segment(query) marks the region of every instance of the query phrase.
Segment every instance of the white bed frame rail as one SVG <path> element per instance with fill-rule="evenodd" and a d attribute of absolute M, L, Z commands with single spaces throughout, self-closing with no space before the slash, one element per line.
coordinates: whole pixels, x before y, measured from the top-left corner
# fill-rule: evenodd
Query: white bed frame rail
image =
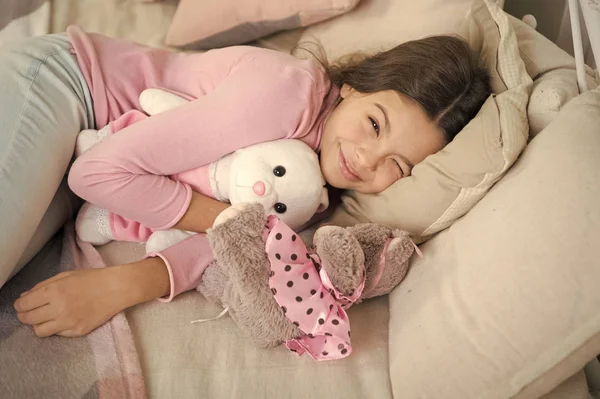
<path fill-rule="evenodd" d="M 582 35 L 582 28 L 579 17 L 579 9 L 584 17 L 585 24 L 590 41 L 593 56 L 597 67 L 600 66 L 600 0 L 569 0 L 569 8 L 573 40 L 579 90 L 582 93 L 588 90 L 585 74 L 585 66 L 583 50 Z"/>

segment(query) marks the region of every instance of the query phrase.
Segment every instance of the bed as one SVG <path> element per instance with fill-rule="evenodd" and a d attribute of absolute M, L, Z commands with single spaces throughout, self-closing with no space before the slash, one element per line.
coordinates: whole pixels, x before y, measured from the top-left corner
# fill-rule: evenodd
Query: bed
<path fill-rule="evenodd" d="M 496 232 L 507 240 L 517 226 L 521 239 L 536 237 L 541 243 L 529 246 L 541 252 L 544 240 L 552 238 L 553 225 L 544 227 L 541 213 L 557 215 L 578 187 L 566 177 L 559 181 L 545 166 L 548 160 L 565 153 L 585 182 L 600 185 L 598 178 L 590 175 L 598 167 L 600 113 L 588 112 L 590 108 L 600 111 L 600 93 L 592 88 L 591 92 L 571 102 L 544 134 L 538 135 L 507 177 L 495 186 L 489 195 L 459 222 L 424 245 L 428 257 L 414 263 L 406 281 L 392 295 L 365 302 L 348 312 L 353 324 L 354 354 L 343 361 L 317 364 L 307 357 L 295 357 L 282 347 L 269 350 L 257 349 L 247 342 L 228 317 L 213 322 L 192 325 L 189 321 L 216 316 L 221 311 L 194 291 L 182 295 L 169 306 L 154 301 L 133 308 L 115 318 L 98 338 L 76 341 L 88 362 L 95 362 L 94 370 L 87 372 L 85 362 L 59 354 L 56 348 L 66 351 L 70 346 L 58 342 L 44 360 L 56 355 L 61 362 L 74 362 L 43 377 L 44 385 L 36 385 L 35 379 L 27 378 L 27 371 L 43 373 L 18 362 L 17 350 L 4 351 L 11 342 L 5 335 L 0 343 L 0 363 L 18 381 L 0 385 L 13 387 L 4 393 L 49 397 L 74 397 L 189 398 L 193 397 L 304 398 L 322 397 L 399 398 L 588 398 L 594 381 L 587 381 L 582 367 L 594 368 L 598 361 L 593 357 L 600 352 L 600 320 L 581 310 L 600 304 L 598 294 L 576 297 L 581 311 L 558 327 L 541 347 L 519 337 L 519 331 L 499 330 L 495 348 L 477 346 L 482 342 L 460 328 L 482 329 L 491 319 L 477 318 L 467 303 L 459 303 L 465 287 L 447 285 L 441 280 L 459 272 L 455 265 L 466 260 L 454 253 L 466 239 L 482 250 L 472 249 L 469 255 L 484 263 L 493 263 L 483 250 L 494 243 L 477 236 L 477 227 L 486 226 L 481 220 L 493 214 L 500 222 Z M 128 0 L 10 0 L 11 18 L 0 27 L 0 43 L 32 35 L 62 31 L 74 22 L 86 29 L 161 47 L 178 4 L 174 0 L 151 2 Z M 28 265 L 9 294 L 2 293 L 4 310 L 32 269 L 53 258 L 58 267 L 67 267 L 65 256 L 77 257 L 83 267 L 99 267 L 137 260 L 143 255 L 142 245 L 113 242 L 97 249 L 74 245 L 73 224 L 68 224 Z M 583 213 L 573 210 L 569 220 L 556 216 L 574 248 L 591 237 L 600 239 L 599 225 L 590 224 L 583 234 L 575 221 L 599 221 L 598 188 L 578 192 L 577 200 Z M 388 14 L 404 12 L 403 1 L 364 0 L 342 23 L 358 26 L 365 21 L 394 21 Z M 597 277 L 589 269 L 595 264 L 589 248 L 579 253 L 565 249 L 558 258 L 573 266 L 572 278 Z M 252 44 L 287 51 L 304 35 L 301 28 L 258 40 Z M 532 256 L 539 256 L 525 250 L 515 255 L 512 272 L 520 274 L 518 264 L 530 266 Z M 461 19 L 467 11 L 466 1 L 457 1 L 451 13 Z M 549 326 L 538 320 L 527 332 L 544 333 Z M 578 124 L 576 137 L 567 138 L 563 127 Z M 327 38 L 334 20 L 314 30 Z M 546 208 L 530 215 L 526 210 L 537 207 L 549 196 L 555 199 L 544 204 Z M 474 317 L 453 328 L 451 313 L 460 317 Z M 435 10 L 436 1 L 428 0 L 414 7 Z M 434 317 L 442 329 L 435 332 L 425 325 Z M 61 390 L 77 374 L 81 385 Z M 527 41 L 539 38 L 519 25 Z M 524 323 L 526 316 L 514 311 L 516 323 Z M 520 192 L 520 202 L 511 202 L 515 192 Z M 520 225 L 515 214 L 529 220 Z M 481 291 L 482 303 L 492 300 Z M 302 236 L 310 240 L 311 229 Z M 19 342 L 24 347 L 35 340 Z M 595 280 L 596 292 L 600 286 L 600 280 Z M 574 62 L 570 70 L 575 78 Z"/>

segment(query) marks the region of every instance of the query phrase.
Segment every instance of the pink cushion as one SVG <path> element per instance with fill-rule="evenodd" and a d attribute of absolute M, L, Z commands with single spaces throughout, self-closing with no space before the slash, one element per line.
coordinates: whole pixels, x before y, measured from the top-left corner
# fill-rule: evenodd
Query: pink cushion
<path fill-rule="evenodd" d="M 212 1 L 190 0 L 181 0 L 179 4 L 166 38 L 166 44 L 191 49 L 204 49 L 242 44 L 279 31 L 292 29 L 316 23 L 346 12 L 355 7 L 359 0 L 246 0 L 242 1 L 230 0 Z"/>

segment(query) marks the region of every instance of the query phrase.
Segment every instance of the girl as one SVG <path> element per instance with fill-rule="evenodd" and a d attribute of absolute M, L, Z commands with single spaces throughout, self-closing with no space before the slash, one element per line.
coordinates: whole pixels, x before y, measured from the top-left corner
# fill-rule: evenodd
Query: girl
<path fill-rule="evenodd" d="M 202 54 L 183 54 L 116 40 L 70 27 L 66 34 L 33 38 L 0 50 L 0 87 L 5 100 L 0 108 L 0 221 L 0 285 L 17 271 L 23 251 L 33 236 L 69 165 L 77 134 L 82 130 L 107 126 L 116 133 L 76 160 L 69 173 L 69 185 L 74 192 L 85 200 L 154 229 L 175 228 L 203 233 L 227 205 L 194 192 L 187 185 L 167 177 L 204 165 L 240 148 L 261 142 L 284 138 L 300 138 L 320 154 L 320 166 L 329 185 L 339 189 L 378 194 L 399 179 L 410 175 L 412 167 L 442 148 L 472 119 L 490 93 L 489 77 L 465 42 L 453 37 L 439 36 L 405 43 L 385 52 L 329 67 L 313 60 L 302 60 L 274 51 L 242 46 L 215 50 Z M 161 253 L 136 263 L 62 273 L 36 285 L 14 302 L 20 321 L 32 325 L 37 336 L 77 336 L 87 334 L 127 307 L 156 298 L 167 300 L 196 286 L 207 261 L 200 254 L 209 252 L 198 234 Z M 165 89 L 193 101 L 175 109 L 149 118 L 142 116 L 137 97 L 145 88 Z"/>

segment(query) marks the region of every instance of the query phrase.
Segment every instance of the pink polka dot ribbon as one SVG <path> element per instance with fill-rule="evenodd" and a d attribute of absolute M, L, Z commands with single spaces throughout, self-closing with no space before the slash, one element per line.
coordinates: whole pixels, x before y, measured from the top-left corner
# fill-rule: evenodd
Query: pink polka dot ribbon
<path fill-rule="evenodd" d="M 352 353 L 350 334 L 350 324 L 345 309 L 360 297 L 365 279 L 350 297 L 344 297 L 333 286 L 321 265 L 318 255 L 310 253 L 298 235 L 284 223 L 274 216 L 269 216 L 265 233 L 266 237 L 266 250 L 271 266 L 269 285 L 275 299 L 289 320 L 302 330 L 302 336 L 286 341 L 286 347 L 300 355 L 306 352 L 317 361 L 342 359 Z"/>

